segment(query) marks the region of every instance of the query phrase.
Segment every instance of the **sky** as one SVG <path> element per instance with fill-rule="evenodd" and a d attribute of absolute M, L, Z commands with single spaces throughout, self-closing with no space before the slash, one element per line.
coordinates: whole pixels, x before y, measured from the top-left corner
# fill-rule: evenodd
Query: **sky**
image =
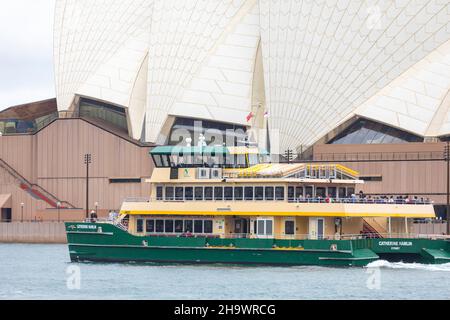
<path fill-rule="evenodd" d="M 53 66 L 53 24 L 55 0 L 0 0 L 0 110 L 16 105 L 55 97 L 55 86 Z"/>

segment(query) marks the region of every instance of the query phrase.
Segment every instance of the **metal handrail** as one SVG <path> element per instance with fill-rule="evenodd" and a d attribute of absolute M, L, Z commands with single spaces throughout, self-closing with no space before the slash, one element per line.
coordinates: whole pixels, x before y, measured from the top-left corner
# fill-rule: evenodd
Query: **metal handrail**
<path fill-rule="evenodd" d="M 157 197 L 135 197 L 125 198 L 123 202 L 128 203 L 157 202 L 171 202 L 175 203 L 180 202 L 232 202 L 240 203 L 245 202 L 271 202 L 275 201 L 293 203 L 315 203 L 328 204 L 332 203 L 349 204 L 364 204 L 387 205 L 385 204 L 394 205 L 430 205 L 434 203 L 431 201 L 414 201 L 406 202 L 405 199 L 398 199 L 393 202 L 370 199 L 350 198 L 312 198 L 294 199 L 292 198 L 276 200 L 275 198 L 271 199 L 260 199 L 244 200 L 246 199 L 239 200 L 223 197 L 223 200 L 205 199 L 202 200 L 196 199 L 194 195 L 192 198 L 186 199 L 186 197 L 175 197 L 172 199 L 168 199 Z"/>
<path fill-rule="evenodd" d="M 56 204 L 59 202 L 61 205 L 65 204 L 70 208 L 76 208 L 72 204 L 66 201 L 61 201 L 55 196 L 40 186 L 39 185 L 30 183 L 29 181 L 13 168 L 5 161 L 1 158 L 0 159 L 0 167 L 4 168 L 11 175 L 17 180 L 21 183 L 25 185 L 31 190 L 39 189 L 38 191 L 48 198 Z"/>

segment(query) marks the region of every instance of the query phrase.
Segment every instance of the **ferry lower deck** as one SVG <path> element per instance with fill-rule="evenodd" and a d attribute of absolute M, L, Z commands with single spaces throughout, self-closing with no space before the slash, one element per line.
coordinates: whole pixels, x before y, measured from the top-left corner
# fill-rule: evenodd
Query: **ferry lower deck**
<path fill-rule="evenodd" d="M 445 263 L 450 262 L 450 242 L 444 239 L 396 238 L 389 238 L 377 239 L 365 238 L 342 240 L 304 240 L 268 238 L 264 239 L 234 238 L 225 238 L 185 235 L 177 237 L 159 236 L 136 236 L 111 223 L 66 223 L 67 236 L 69 244 L 69 252 L 72 261 L 113 262 L 170 263 L 209 264 L 295 265 L 352 266 L 364 266 L 381 258 L 390 261 L 406 261 L 422 263 Z"/>

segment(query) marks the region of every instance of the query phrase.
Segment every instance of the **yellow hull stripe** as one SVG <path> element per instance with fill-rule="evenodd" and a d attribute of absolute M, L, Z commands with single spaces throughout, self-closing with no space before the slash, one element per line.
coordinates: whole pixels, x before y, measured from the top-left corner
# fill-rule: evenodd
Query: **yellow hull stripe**
<path fill-rule="evenodd" d="M 316 217 L 391 217 L 424 218 L 434 218 L 436 214 L 430 213 L 417 214 L 405 213 L 357 213 L 335 212 L 253 212 L 231 211 L 156 211 L 144 210 L 140 211 L 136 210 L 123 210 L 120 214 L 141 215 L 156 215 L 193 216 L 191 215 L 198 216 L 300 216 L 305 217 L 309 216 Z"/>

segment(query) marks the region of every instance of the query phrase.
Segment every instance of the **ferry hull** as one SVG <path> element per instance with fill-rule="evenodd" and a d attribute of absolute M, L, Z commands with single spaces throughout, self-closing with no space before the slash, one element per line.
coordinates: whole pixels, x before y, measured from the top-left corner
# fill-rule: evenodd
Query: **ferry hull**
<path fill-rule="evenodd" d="M 296 265 L 343 266 L 364 266 L 380 258 L 377 251 L 384 256 L 389 257 L 388 251 L 393 247 L 385 246 L 376 239 L 354 240 L 285 240 L 263 239 L 234 239 L 165 237 L 136 237 L 110 224 L 95 224 L 67 223 L 66 226 L 70 257 L 73 262 L 91 261 L 96 262 L 136 262 L 208 264 Z M 409 239 L 407 245 L 409 252 L 402 252 L 414 258 L 416 262 L 438 263 L 450 261 L 445 260 L 447 245 L 445 241 L 427 244 L 433 254 L 441 253 L 441 259 L 436 259 L 431 255 L 421 254 L 424 242 L 409 246 Z M 391 241 L 384 242 L 390 245 L 399 243 Z M 402 253 L 395 248 L 396 253 Z"/>

